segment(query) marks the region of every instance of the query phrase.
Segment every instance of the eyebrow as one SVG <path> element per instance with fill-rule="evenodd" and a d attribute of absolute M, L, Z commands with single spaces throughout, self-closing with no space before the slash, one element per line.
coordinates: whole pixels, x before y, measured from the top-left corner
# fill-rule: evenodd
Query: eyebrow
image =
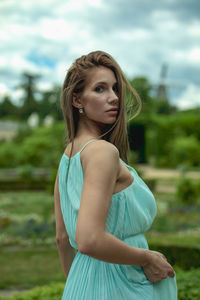
<path fill-rule="evenodd" d="M 105 82 L 101 81 L 94 84 L 95 85 L 99 85 L 100 84 L 107 85 L 108 83 L 109 82 Z M 117 81 L 115 81 L 113 85 L 113 87 L 116 83 L 117 85 Z"/>

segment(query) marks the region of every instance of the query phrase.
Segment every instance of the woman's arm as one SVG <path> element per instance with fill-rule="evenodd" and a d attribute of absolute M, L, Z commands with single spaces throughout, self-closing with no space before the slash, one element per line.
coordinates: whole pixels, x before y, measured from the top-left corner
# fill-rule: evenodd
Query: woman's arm
<path fill-rule="evenodd" d="M 120 162 L 119 157 L 119 152 L 115 146 L 105 141 L 98 141 L 97 143 L 93 143 L 85 152 L 82 162 L 84 173 L 84 182 L 82 192 L 80 208 L 78 216 L 76 231 L 76 241 L 80 252 L 100 260 L 112 263 L 131 265 L 138 265 L 144 267 L 147 273 L 149 272 L 148 276 L 151 280 L 151 272 L 156 272 L 164 269 L 164 275 L 169 274 L 173 275 L 173 268 L 168 264 L 164 258 L 148 250 L 130 246 L 106 231 L 106 220 L 116 180 L 118 176 Z"/>
<path fill-rule="evenodd" d="M 55 211 L 56 229 L 56 241 L 59 255 L 61 263 L 64 273 L 65 277 L 67 278 L 74 256 L 74 251 L 69 242 L 69 240 L 65 227 L 62 215 L 60 204 L 60 199 L 58 187 L 58 173 L 57 175 L 54 188 L 54 207 Z"/>

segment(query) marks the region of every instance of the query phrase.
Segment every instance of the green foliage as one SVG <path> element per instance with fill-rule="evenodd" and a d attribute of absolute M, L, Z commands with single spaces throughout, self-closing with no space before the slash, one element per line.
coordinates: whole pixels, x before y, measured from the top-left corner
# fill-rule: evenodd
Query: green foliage
<path fill-rule="evenodd" d="M 59 102 L 58 99 L 59 101 L 61 91 L 61 87 L 59 86 L 54 86 L 52 90 L 43 92 L 41 95 L 41 99 L 38 103 L 37 112 L 39 114 L 41 121 L 46 115 L 50 115 L 53 116 L 55 120 L 63 120 L 63 118 Z"/>
<path fill-rule="evenodd" d="M 200 268 L 200 250 L 199 248 L 187 247 L 171 245 L 167 245 L 155 244 L 149 243 L 149 248 L 152 250 L 158 251 L 164 254 L 168 260 L 172 265 L 178 266 L 183 269 L 188 270 L 192 268 Z"/>
<path fill-rule="evenodd" d="M 18 163 L 19 160 L 17 154 L 15 150 L 16 148 L 15 143 L 10 141 L 6 141 L 0 145 L 0 164 L 1 168 L 11 167 L 10 168 L 14 167 L 19 164 Z"/>
<path fill-rule="evenodd" d="M 20 84 L 20 88 L 22 88 L 24 92 L 24 96 L 21 99 L 23 103 L 23 106 L 19 109 L 20 115 L 21 118 L 26 119 L 27 119 L 30 114 L 31 116 L 31 113 L 35 112 L 37 108 L 37 102 L 35 96 L 36 90 L 36 86 L 35 82 L 39 77 L 40 76 L 36 75 L 26 72 L 25 71 L 22 75 L 22 83 Z"/>
<path fill-rule="evenodd" d="M 137 152 L 133 151 L 129 151 L 128 162 L 129 164 L 134 166 L 134 165 L 138 163 L 138 156 Z"/>
<path fill-rule="evenodd" d="M 33 133 L 34 129 L 22 123 L 22 126 L 20 126 L 18 131 L 16 135 L 13 140 L 13 142 L 17 143 L 15 144 L 21 144 L 19 143 L 23 142 L 23 140 L 29 136 L 31 136 Z"/>
<path fill-rule="evenodd" d="M 192 247 L 197 248 L 200 244 L 200 231 L 197 229 L 192 229 L 190 230 L 184 230 L 177 232 L 164 232 L 150 231 L 145 234 L 150 245 L 151 244 L 156 244 L 166 246 L 170 245 L 187 247 Z"/>
<path fill-rule="evenodd" d="M 200 159 L 199 161 L 200 153 L 200 136 L 199 115 L 195 113 L 175 113 L 168 116 L 155 114 L 151 114 L 146 116 L 141 114 L 138 118 L 134 119 L 130 125 L 135 126 L 134 124 L 143 124 L 146 128 L 146 145 L 147 153 L 148 157 L 155 157 L 155 165 L 158 167 L 175 167 L 181 164 L 185 164 L 189 166 L 200 166 Z"/>
<path fill-rule="evenodd" d="M 186 271 L 179 268 L 175 268 L 177 281 L 178 291 L 178 300 L 199 300 L 200 290 L 200 269 L 194 269 L 186 272 Z M 54 300 L 61 299 L 63 293 L 64 287 L 64 283 L 52 283 L 47 286 L 37 287 L 31 290 L 26 292 L 18 293 L 10 297 L 1 297 L 0 295 L 0 300 Z"/>
<path fill-rule="evenodd" d="M 19 179 L 8 179 L 0 181 L 0 190 L 3 191 L 8 191 L 12 190 L 19 191 L 25 190 L 26 191 L 30 190 L 31 191 L 38 190 L 36 191 L 43 190 L 53 190 L 53 185 L 54 183 L 46 178 L 40 178 L 36 179 L 31 177 L 32 176 L 31 173 L 28 177 Z"/>
<path fill-rule="evenodd" d="M 180 269 L 181 268 L 176 268 L 176 272 L 178 289 L 178 299 L 181 300 L 199 300 L 200 292 L 200 268 L 191 270 L 186 272 Z"/>
<path fill-rule="evenodd" d="M 135 90 L 136 90 L 143 102 L 147 102 L 150 97 L 150 93 L 152 86 L 148 79 L 145 77 L 136 77 L 130 81 L 131 84 Z"/>
<path fill-rule="evenodd" d="M 159 101 L 155 101 L 155 112 L 158 114 L 166 115 L 170 115 L 170 114 L 175 112 L 176 110 L 176 108 L 171 106 L 169 102 L 166 100 L 157 100 Z"/>
<path fill-rule="evenodd" d="M 160 213 L 155 219 L 152 225 L 151 229 L 155 231 L 164 233 L 165 232 L 175 232 L 177 233 L 179 231 L 192 229 L 197 228 L 200 226 L 200 222 L 199 215 L 200 207 L 198 206 L 187 206 L 187 207 L 178 205 L 176 207 L 169 209 L 163 214 Z"/>
<path fill-rule="evenodd" d="M 0 242 L 1 246 L 10 245 L 31 245 L 41 244 L 46 245 L 55 243 L 55 226 L 54 205 L 53 196 L 46 192 L 40 192 L 14 192 L 0 193 Z"/>
<path fill-rule="evenodd" d="M 40 127 L 34 130 L 30 135 L 25 137 L 20 143 L 18 139 L 11 142 L 4 142 L 0 147 L 0 163 L 1 167 L 13 167 L 21 165 L 30 165 L 40 167 L 57 168 L 59 160 L 61 155 L 64 150 L 64 124 L 59 122 L 48 127 Z"/>
<path fill-rule="evenodd" d="M 173 224 L 168 217 L 169 216 L 163 215 L 165 216 L 162 215 L 158 216 L 157 215 L 156 219 L 153 224 L 152 229 L 157 231 L 160 232 L 169 232 L 174 231 L 175 228 L 174 228 Z"/>
<path fill-rule="evenodd" d="M 20 163 L 24 164 L 28 163 L 34 166 L 51 167 L 55 167 L 58 163 L 58 159 L 60 159 L 60 155 L 63 149 L 62 144 L 63 140 L 64 128 L 63 124 L 57 124 L 53 125 L 49 127 L 41 127 L 36 129 L 31 136 L 25 139 L 21 146 L 21 154 L 22 152 Z"/>
<path fill-rule="evenodd" d="M 53 284 L 46 286 L 41 287 L 37 287 L 30 291 L 18 294 L 9 298 L 9 300 L 36 300 L 34 299 L 43 300 L 54 300 L 61 299 L 64 287 L 64 284 L 60 283 L 56 283 L 58 284 Z"/>
<path fill-rule="evenodd" d="M 188 167 L 197 166 L 200 164 L 200 143 L 197 138 L 197 137 L 193 135 L 194 136 L 189 136 L 185 137 L 183 136 L 177 137 L 170 142 L 170 145 L 169 158 L 171 166 L 176 166 L 179 164 L 183 164 Z"/>
<path fill-rule="evenodd" d="M 23 96 L 20 100 L 22 105 L 18 106 L 14 105 L 10 100 L 10 96 L 6 96 L 0 104 L 0 117 L 6 119 L 17 119 L 22 121 L 26 120 L 33 113 L 37 113 L 39 116 L 41 122 L 45 116 L 50 115 L 56 120 L 61 120 L 63 119 L 61 111 L 59 102 L 61 87 L 59 86 L 55 86 L 48 91 L 39 92 L 37 88 L 37 81 L 40 77 L 40 75 L 33 74 L 29 72 L 24 72 L 21 77 L 21 82 L 19 88 L 23 90 Z"/>
<path fill-rule="evenodd" d="M 1 277 L 0 284 L 0 289 L 11 289 L 16 287 L 20 289 L 23 288 L 31 288 L 38 285 L 43 285 L 48 284 L 52 282 L 58 282 L 65 281 L 65 277 L 63 272 L 59 258 L 58 251 L 56 245 L 55 236 L 54 239 L 54 246 L 50 245 L 34 245 L 18 247 L 1 247 L 0 252 Z"/>
<path fill-rule="evenodd" d="M 187 205 L 193 205 L 198 203 L 198 199 L 200 199 L 199 193 L 200 189 L 200 184 L 199 182 L 195 182 L 188 178 L 183 177 L 183 178 L 180 179 L 177 184 L 177 191 L 176 193 L 178 198 L 182 204 Z"/>
<path fill-rule="evenodd" d="M 25 179 L 29 179 L 33 178 L 33 174 L 34 170 L 32 166 L 32 165 L 27 164 L 27 165 L 20 166 L 18 169 L 18 171 L 20 178 Z"/>
<path fill-rule="evenodd" d="M 0 300 L 56 300 L 61 299 L 64 288 L 64 284 L 62 283 L 52 283 L 47 286 L 37 287 L 29 291 L 20 293 L 15 293 L 17 294 L 10 296 L 12 297 L 1 297 L 0 295 Z"/>
<path fill-rule="evenodd" d="M 5 96 L 3 100 L 0 104 L 0 117 L 1 119 L 5 119 L 9 117 L 9 119 L 17 119 L 19 112 L 19 107 L 18 107 L 12 103 L 9 96 Z"/>

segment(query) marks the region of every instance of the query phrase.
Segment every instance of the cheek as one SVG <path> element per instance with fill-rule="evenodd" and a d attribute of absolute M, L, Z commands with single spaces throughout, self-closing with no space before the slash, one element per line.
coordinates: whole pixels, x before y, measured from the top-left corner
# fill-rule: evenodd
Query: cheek
<path fill-rule="evenodd" d="M 97 113 L 102 111 L 103 109 L 104 111 L 105 105 L 105 101 L 104 97 L 98 96 L 94 97 L 96 96 L 91 96 L 87 98 L 86 102 L 86 106 L 88 110 L 95 110 L 96 112 Z"/>
<path fill-rule="evenodd" d="M 91 103 L 91 107 L 96 108 L 94 109 L 102 110 L 104 107 L 104 103 L 102 99 L 93 99 L 93 101 Z"/>

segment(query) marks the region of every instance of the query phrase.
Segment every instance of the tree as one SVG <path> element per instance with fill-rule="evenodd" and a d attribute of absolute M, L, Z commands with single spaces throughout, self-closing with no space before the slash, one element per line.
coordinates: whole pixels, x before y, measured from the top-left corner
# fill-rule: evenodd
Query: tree
<path fill-rule="evenodd" d="M 37 92 L 36 85 L 36 80 L 40 77 L 39 75 L 35 75 L 25 72 L 22 76 L 23 81 L 21 85 L 20 84 L 20 88 L 23 88 L 25 93 L 23 99 L 22 97 L 23 105 L 20 110 L 21 116 L 22 117 L 26 119 L 34 112 L 37 112 L 38 110 L 38 105 L 35 96 L 36 90 Z"/>
<path fill-rule="evenodd" d="M 9 96 L 5 96 L 2 102 L 1 104 L 0 102 L 0 116 L 1 118 L 12 117 L 17 117 L 18 111 L 18 107 L 12 103 Z"/>
<path fill-rule="evenodd" d="M 131 84 L 136 90 L 140 96 L 142 100 L 142 101 L 147 102 L 149 100 L 150 96 L 150 92 L 152 88 L 152 86 L 149 81 L 146 77 L 136 77 L 130 81 Z"/>
<path fill-rule="evenodd" d="M 169 114 L 173 113 L 177 111 L 176 107 L 170 105 L 170 103 L 165 99 L 155 99 L 151 96 L 151 92 L 154 87 L 153 86 L 146 77 L 135 77 L 135 78 L 130 81 L 130 82 L 133 87 L 138 93 L 142 101 L 143 106 L 142 109 L 142 114 L 148 116 L 152 113 L 159 114 Z"/>
<path fill-rule="evenodd" d="M 145 77 L 135 77 L 134 79 L 130 80 L 130 82 L 133 88 L 136 90 L 140 97 L 142 101 L 142 114 L 149 115 L 154 112 L 155 112 L 156 108 L 155 107 L 155 101 L 150 95 L 150 91 L 151 93 L 152 86 L 148 79 Z"/>
<path fill-rule="evenodd" d="M 157 101 L 156 102 L 156 112 L 159 114 L 169 114 L 173 113 L 177 111 L 177 108 L 175 106 L 171 106 L 167 100 L 159 100 Z"/>
<path fill-rule="evenodd" d="M 61 89 L 59 86 L 55 86 L 51 89 L 53 90 L 46 91 L 42 93 L 42 99 L 39 101 L 38 106 L 38 112 L 41 119 L 42 119 L 46 116 L 49 115 L 53 116 L 55 120 L 63 120 L 63 119 L 60 107 L 60 93 Z"/>

